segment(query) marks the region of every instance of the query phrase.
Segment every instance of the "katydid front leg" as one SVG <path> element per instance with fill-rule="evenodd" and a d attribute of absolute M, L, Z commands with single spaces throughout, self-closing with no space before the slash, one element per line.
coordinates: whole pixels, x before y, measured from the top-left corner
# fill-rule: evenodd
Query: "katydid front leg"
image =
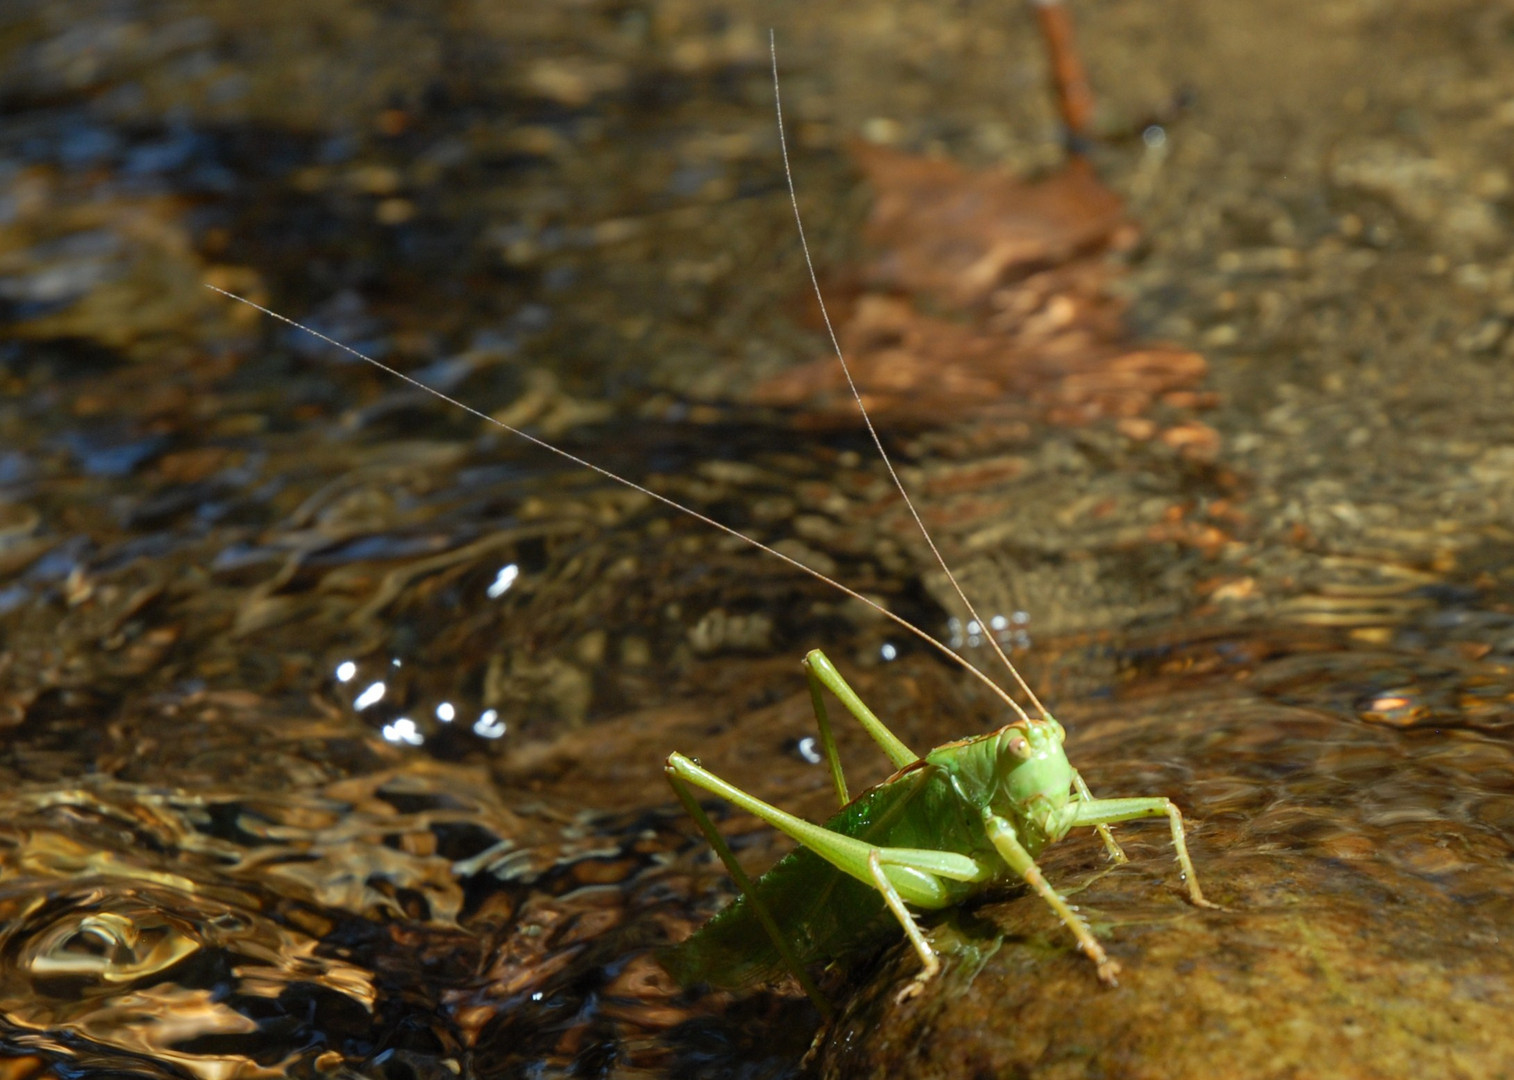
<path fill-rule="evenodd" d="M 1128 858 L 1119 844 L 1115 841 L 1107 824 L 1097 824 L 1096 830 L 1104 844 L 1111 861 L 1117 864 L 1122 864 L 1128 862 Z M 1089 788 L 1079 772 L 1075 768 L 1072 772 L 1074 786 L 1080 800 L 1086 803 L 1096 801 Z"/>
<path fill-rule="evenodd" d="M 989 839 L 1005 863 L 1051 907 L 1075 936 L 1081 949 L 1096 965 L 1099 978 L 1109 986 L 1117 985 L 1118 963 L 1109 958 L 1083 919 L 1047 881 L 1033 859 L 1020 842 L 1015 829 L 1009 821 L 988 811 L 984 811 L 984 823 Z"/>
<path fill-rule="evenodd" d="M 1138 798 L 1093 799 L 1076 803 L 1076 814 L 1072 822 L 1073 827 L 1101 826 L 1138 819 L 1165 816 L 1169 819 L 1176 857 L 1187 886 L 1191 902 L 1198 907 L 1217 909 L 1221 906 L 1204 899 L 1187 847 L 1182 815 L 1177 806 L 1164 796 Z"/>

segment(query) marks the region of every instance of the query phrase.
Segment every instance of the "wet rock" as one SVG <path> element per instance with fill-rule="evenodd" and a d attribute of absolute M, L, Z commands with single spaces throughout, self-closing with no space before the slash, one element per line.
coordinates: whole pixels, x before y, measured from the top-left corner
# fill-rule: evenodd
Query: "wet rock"
<path fill-rule="evenodd" d="M 919 963 L 910 949 L 897 948 L 847 1003 L 820 1051 L 818 1074 L 828 1077 L 1136 1077 L 1498 1075 L 1514 1066 L 1514 1051 L 1498 1021 L 1514 993 L 1514 961 L 1501 946 L 1514 914 L 1510 835 L 1487 825 L 1487 806 L 1510 806 L 1513 751 L 1501 740 L 1449 730 L 1406 734 L 1209 695 L 1167 702 L 1162 715 L 1080 716 L 1072 719 L 1071 756 L 1100 796 L 1173 793 L 1189 816 L 1193 857 L 1206 891 L 1225 911 L 1193 910 L 1181 898 L 1165 830 L 1156 824 L 1117 828 L 1132 863 L 1108 870 L 1093 836 L 1071 837 L 1041 858 L 1049 879 L 1066 890 L 1123 968 L 1118 988 L 1104 988 L 1050 912 L 1032 896 L 990 903 L 942 922 L 934 934 L 956 958 L 926 994 L 900 1005 L 893 997 Z"/>

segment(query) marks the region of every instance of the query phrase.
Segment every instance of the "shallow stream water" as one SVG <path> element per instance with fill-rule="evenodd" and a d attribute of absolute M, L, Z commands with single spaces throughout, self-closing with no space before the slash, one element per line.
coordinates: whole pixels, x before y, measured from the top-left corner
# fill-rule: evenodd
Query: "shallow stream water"
<path fill-rule="evenodd" d="M 765 32 L 776 27 L 801 200 L 824 282 L 844 311 L 867 289 L 861 142 L 1045 177 L 1065 163 L 1033 21 L 1018 5 L 693 3 L 253 4 L 19 0 L 0 15 L 0 1068 L 4 1076 L 941 1076 L 1488 1076 L 1512 1074 L 1514 835 L 1514 260 L 1509 256 L 1514 10 L 1476 2 L 1076 3 L 1101 112 L 1092 163 L 1141 232 L 1106 261 L 1130 339 L 1201 356 L 1191 382 L 1119 415 L 1036 406 L 1010 415 L 879 416 L 927 521 L 993 625 L 975 628 L 955 607 L 859 428 L 833 410 L 778 403 L 766 389 L 824 355 L 777 156 Z M 1107 990 L 1038 900 L 1010 895 L 928 922 L 949 961 L 931 993 L 897 1005 L 914 953 L 886 948 L 823 976 L 840 1016 L 828 1026 L 789 988 L 703 995 L 673 986 L 653 957 L 731 897 L 731 888 L 668 794 L 659 766 L 677 748 L 771 801 L 819 818 L 830 800 L 798 658 L 820 645 L 907 743 L 921 749 L 1005 722 L 993 700 L 923 647 L 784 565 L 554 458 L 202 287 L 208 282 L 266 303 L 466 401 L 709 513 L 845 580 L 986 665 L 985 630 L 999 634 L 1070 731 L 1069 754 L 1100 795 L 1170 795 L 1189 817 L 1194 861 L 1220 913 L 1186 906 L 1162 826 L 1121 827 L 1131 864 L 1110 870 L 1092 837 L 1073 837 L 1043 857 L 1126 972 Z M 760 870 L 784 848 L 751 820 L 723 817 L 741 857 Z M 888 764 L 849 727 L 840 738 L 854 787 L 883 778 Z M 1069 381 L 1044 372 L 1026 400 L 1059 400 Z"/>

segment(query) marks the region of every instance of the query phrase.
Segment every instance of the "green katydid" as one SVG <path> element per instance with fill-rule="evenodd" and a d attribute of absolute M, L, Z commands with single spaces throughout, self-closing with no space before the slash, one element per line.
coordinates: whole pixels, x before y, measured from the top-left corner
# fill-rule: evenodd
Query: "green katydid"
<path fill-rule="evenodd" d="M 679 981 L 738 986 L 791 973 L 824 1014 L 830 1009 L 806 973 L 806 965 L 838 955 L 889 914 L 898 922 L 921 959 L 921 972 L 897 995 L 901 1001 L 915 994 L 940 970 L 940 962 L 907 905 L 930 910 L 949 908 L 995 885 L 1021 881 L 1036 892 L 1068 927 L 1104 982 L 1114 985 L 1119 970 L 1074 908 L 1047 882 L 1034 861 L 1041 849 L 1079 827 L 1096 827 L 1112 860 L 1127 861 L 1108 826 L 1141 818 L 1166 817 L 1190 901 L 1198 907 L 1217 907 L 1204 898 L 1188 852 L 1181 812 L 1168 797 L 1096 799 L 1064 753 L 1065 731 L 1032 691 L 991 633 L 985 637 L 1037 714 L 1033 716 L 977 668 L 912 625 L 906 627 L 988 684 L 1016 716 L 996 731 L 944 744 L 921 757 L 909 749 L 878 719 L 818 648 L 804 659 L 820 741 L 842 809 L 820 826 L 770 805 L 722 779 L 681 753 L 670 753 L 664 768 L 673 790 L 738 884 L 742 895 L 663 959 Z M 788 835 L 801 846 L 753 883 L 690 791 L 693 786 L 715 794 Z M 826 330 L 873 442 L 937 563 L 973 620 L 985 625 L 930 536 L 874 428 L 830 320 L 807 245 L 788 157 L 774 47 L 773 74 L 780 146 L 798 233 Z M 898 770 L 892 776 L 850 800 L 824 700 L 825 690 L 837 697 Z"/>
<path fill-rule="evenodd" d="M 804 659 L 824 749 L 842 809 L 822 826 L 800 819 L 750 795 L 675 751 L 664 766 L 672 788 L 741 887 L 741 897 L 663 959 L 679 981 L 738 986 L 791 973 L 824 1011 L 828 1009 L 804 970 L 807 964 L 837 955 L 872 930 L 886 910 L 899 922 L 922 961 L 922 971 L 899 993 L 900 1001 L 914 994 L 938 972 L 940 963 L 906 904 L 929 910 L 951 907 L 993 886 L 1022 881 L 1042 897 L 1068 927 L 1104 982 L 1114 985 L 1119 970 L 1073 907 L 1046 881 L 1033 860 L 1043 848 L 1078 827 L 1097 827 L 1113 860 L 1127 861 L 1107 827 L 1118 822 L 1166 816 L 1190 900 L 1199 907 L 1215 907 L 1202 894 L 1187 850 L 1181 811 L 1166 797 L 1096 799 L 1064 753 L 1065 729 L 1045 710 L 1037 718 L 1024 713 L 996 731 L 945 744 L 920 757 L 903 745 L 859 698 L 819 649 Z M 716 794 L 788 835 L 802 846 L 753 883 L 748 877 L 690 790 L 691 785 Z M 850 801 L 821 691 L 833 692 L 897 767 L 895 774 Z"/>
<path fill-rule="evenodd" d="M 1107 826 L 1151 816 L 1168 818 L 1177 859 L 1193 905 L 1215 908 L 1202 894 L 1187 850 L 1181 812 L 1167 797 L 1096 799 L 1065 756 L 1065 731 L 1045 708 L 991 634 L 985 637 L 1034 711 L 1034 716 L 989 677 L 944 644 L 882 605 L 767 544 L 481 411 L 310 327 L 212 284 L 206 287 L 324 341 L 466 412 L 738 539 L 841 591 L 932 646 L 988 686 L 1016 717 L 995 731 L 944 744 L 921 757 L 909 749 L 876 717 L 819 649 L 804 659 L 821 743 L 842 810 L 819 826 L 765 803 L 674 751 L 664 766 L 674 792 L 735 879 L 742 895 L 684 943 L 665 953 L 664 964 L 683 981 L 738 986 L 791 974 L 825 1015 L 830 1008 L 806 972 L 807 965 L 841 955 L 890 915 L 902 928 L 921 959 L 922 970 L 898 995 L 910 997 L 939 972 L 940 962 L 908 907 L 939 911 L 1003 883 L 1022 882 L 1039 894 L 1071 931 L 1104 982 L 1114 984 L 1119 969 L 1072 906 L 1045 880 L 1034 860 L 1043 848 L 1078 827 L 1096 827 L 1112 860 L 1127 861 Z M 753 883 L 692 793 L 695 787 L 719 796 L 787 834 L 801 846 Z M 784 133 L 775 48 L 773 70 L 780 147 L 801 245 L 827 331 L 873 443 L 933 555 L 972 619 L 984 624 L 937 549 L 875 430 L 830 322 L 803 230 Z M 850 800 L 823 697 L 833 693 L 887 755 L 897 772 Z"/>

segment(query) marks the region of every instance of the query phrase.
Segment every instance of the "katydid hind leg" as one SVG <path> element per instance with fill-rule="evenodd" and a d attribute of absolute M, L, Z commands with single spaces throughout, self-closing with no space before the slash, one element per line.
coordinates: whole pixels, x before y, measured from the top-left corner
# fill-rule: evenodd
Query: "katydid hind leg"
<path fill-rule="evenodd" d="M 1117 985 L 1119 964 L 1109 957 L 1084 920 L 1073 908 L 1047 881 L 1033 859 L 1020 842 L 1012 824 L 1005 819 L 993 814 L 985 814 L 985 826 L 990 841 L 1008 866 L 1048 904 L 1074 935 L 1081 950 L 1095 963 L 1100 980 L 1110 986 Z"/>
<path fill-rule="evenodd" d="M 757 891 L 754 884 L 685 782 L 669 769 L 667 775 L 670 785 L 684 808 L 722 862 L 757 917 L 785 965 L 827 1022 L 833 1014 L 829 1002 L 812 981 Z"/>
<path fill-rule="evenodd" d="M 1109 857 L 1116 865 L 1128 862 L 1128 857 L 1113 836 L 1108 824 L 1099 823 L 1095 827 L 1104 845 Z M 1085 803 L 1094 802 L 1095 798 L 1080 773 L 1075 768 L 1072 773 L 1074 785 L 1080 800 Z"/>
<path fill-rule="evenodd" d="M 947 882 L 978 882 L 986 879 L 992 871 L 974 858 L 957 852 L 920 848 L 881 847 L 813 823 L 782 810 L 733 785 L 676 751 L 667 758 L 668 775 L 719 796 L 776 828 L 841 871 L 866 884 L 872 885 L 869 858 L 876 851 L 903 899 L 915 905 L 933 909 L 950 905 L 956 891 Z"/>
<path fill-rule="evenodd" d="M 919 760 L 919 756 L 909 749 L 872 711 L 842 676 L 820 649 L 809 651 L 804 661 L 804 666 L 811 683 L 812 696 L 818 702 L 820 698 L 818 686 L 828 689 L 863 727 L 889 758 L 896 768 L 903 768 Z"/>
<path fill-rule="evenodd" d="M 812 708 L 815 716 L 823 753 L 837 792 L 839 806 L 845 806 L 849 801 L 849 793 L 824 697 L 824 685 L 817 677 L 807 658 L 803 663 L 810 692 Z"/>
<path fill-rule="evenodd" d="M 1187 846 L 1182 813 L 1172 801 L 1164 797 L 1144 797 L 1138 798 L 1093 799 L 1077 804 L 1077 812 L 1073 822 L 1074 827 L 1100 826 L 1147 818 L 1168 817 L 1176 857 L 1186 884 L 1190 900 L 1195 906 L 1216 909 L 1221 906 L 1207 900 L 1202 893 Z"/>

